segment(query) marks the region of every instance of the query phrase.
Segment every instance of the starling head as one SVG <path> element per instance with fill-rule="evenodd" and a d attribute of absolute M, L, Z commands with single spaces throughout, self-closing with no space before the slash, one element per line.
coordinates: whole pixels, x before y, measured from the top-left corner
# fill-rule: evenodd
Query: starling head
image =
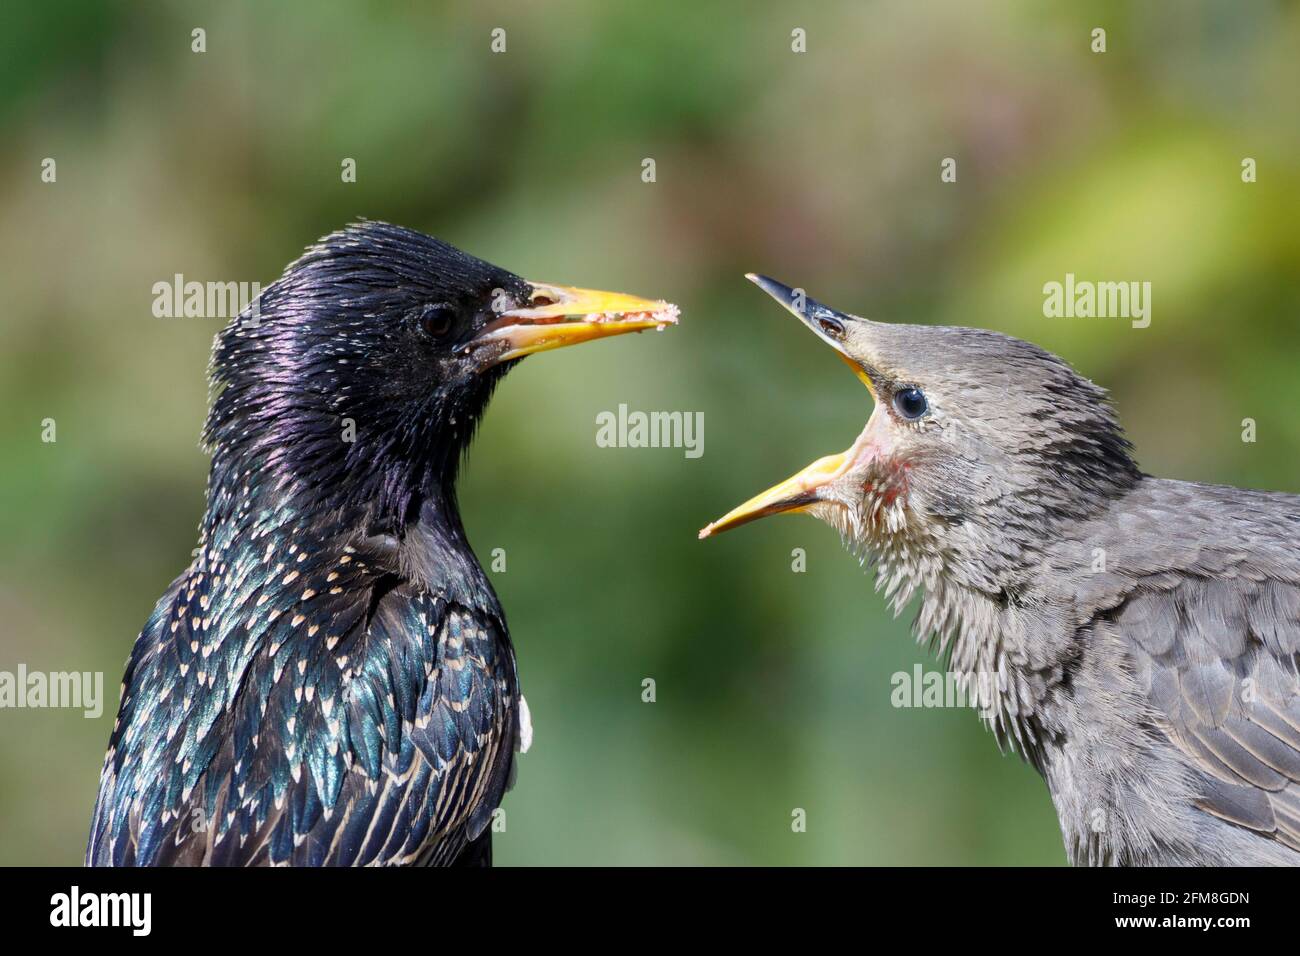
<path fill-rule="evenodd" d="M 876 406 L 863 432 L 845 453 L 825 457 L 702 529 L 701 538 L 772 513 L 808 512 L 837 527 L 850 545 L 875 555 L 907 552 L 912 562 L 963 560 L 982 566 L 976 576 L 987 576 L 1028 560 L 1056 522 L 1083 517 L 1141 477 L 1103 390 L 1077 374 L 1059 358 L 1031 344 L 994 332 L 969 328 L 884 324 L 837 312 L 772 279 L 752 275 L 748 277 L 785 306 L 837 352 L 870 390 Z"/>
<path fill-rule="evenodd" d="M 421 233 L 380 222 L 363 222 L 326 236 L 289 267 L 255 305 L 218 334 L 210 376 L 216 393 L 204 436 L 214 458 L 210 493 L 249 485 L 278 501 L 293 497 L 318 509 L 354 511 L 376 524 L 400 528 L 425 496 L 451 494 L 457 465 L 496 383 L 517 359 L 534 352 L 675 322 L 676 307 L 630 296 L 530 282 Z"/>

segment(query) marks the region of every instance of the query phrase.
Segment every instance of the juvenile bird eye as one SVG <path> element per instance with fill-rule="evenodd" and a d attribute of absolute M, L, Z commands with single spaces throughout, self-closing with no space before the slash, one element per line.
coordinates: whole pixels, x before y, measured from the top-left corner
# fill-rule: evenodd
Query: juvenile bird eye
<path fill-rule="evenodd" d="M 437 338 L 443 337 L 451 330 L 454 316 L 452 311 L 449 307 L 442 305 L 426 305 L 420 315 L 420 327 L 425 334 Z"/>
<path fill-rule="evenodd" d="M 920 418 L 928 412 L 928 402 L 924 394 L 919 388 L 910 387 L 899 390 L 895 393 L 893 399 L 893 404 L 897 412 L 904 418 L 910 420 L 915 420 Z"/>
<path fill-rule="evenodd" d="M 820 316 L 817 320 L 819 325 L 826 334 L 837 340 L 843 340 L 845 334 L 845 330 L 843 324 L 839 320 L 829 316 Z"/>

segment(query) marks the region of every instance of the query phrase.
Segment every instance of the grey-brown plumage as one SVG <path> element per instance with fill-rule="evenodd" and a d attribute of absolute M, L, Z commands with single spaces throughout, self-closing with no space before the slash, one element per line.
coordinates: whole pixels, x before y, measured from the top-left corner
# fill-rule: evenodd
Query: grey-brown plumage
<path fill-rule="evenodd" d="M 1103 391 L 1071 370 L 1061 359 L 1028 343 L 984 330 L 881 324 L 833 311 L 772 280 L 755 278 L 853 366 L 877 399 L 876 411 L 852 449 L 815 464 L 707 527 L 702 536 L 775 512 L 807 511 L 838 527 L 849 545 L 876 566 L 878 582 L 897 612 L 919 591 L 918 638 L 929 639 L 973 691 L 998 739 L 1023 753 L 1044 777 L 1054 800 L 1070 861 L 1091 864 L 1300 864 L 1300 497 L 1154 478 L 1140 472 Z"/>

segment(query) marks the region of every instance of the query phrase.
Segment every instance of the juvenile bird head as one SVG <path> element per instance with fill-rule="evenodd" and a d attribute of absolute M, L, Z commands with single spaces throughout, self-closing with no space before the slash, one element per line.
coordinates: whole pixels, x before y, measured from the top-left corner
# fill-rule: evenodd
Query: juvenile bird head
<path fill-rule="evenodd" d="M 1061 521 L 1083 518 L 1141 478 L 1126 439 L 1102 391 L 1048 351 L 999 333 L 978 329 L 877 323 L 835 311 L 772 279 L 750 275 L 750 279 L 785 306 L 836 351 L 869 389 L 876 406 L 864 430 L 847 451 L 821 459 L 702 529 L 701 538 L 777 512 L 808 512 L 837 527 L 850 545 L 874 557 L 958 567 L 978 586 L 1004 587 L 1007 573 L 1033 559 L 1033 552 Z"/>
<path fill-rule="evenodd" d="M 531 282 L 416 231 L 377 222 L 363 222 L 326 236 L 291 264 L 250 310 L 235 319 L 217 336 L 210 373 L 215 395 L 203 439 L 214 455 L 210 495 L 252 486 L 252 495 L 308 503 L 314 508 L 357 512 L 376 524 L 399 529 L 430 494 L 450 495 L 458 463 L 496 383 L 517 360 L 530 353 L 676 322 L 675 306 L 630 296 Z"/>

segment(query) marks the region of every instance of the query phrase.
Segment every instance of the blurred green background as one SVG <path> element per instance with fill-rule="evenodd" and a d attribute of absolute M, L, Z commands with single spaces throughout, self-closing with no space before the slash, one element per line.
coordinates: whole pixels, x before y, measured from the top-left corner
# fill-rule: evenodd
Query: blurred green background
<path fill-rule="evenodd" d="M 495 844 L 499 863 L 928 864 L 1064 863 L 1055 817 L 1043 783 L 963 710 L 892 709 L 889 676 L 931 659 L 892 618 L 832 530 L 808 518 L 773 519 L 701 544 L 699 526 L 816 457 L 847 447 L 870 413 L 869 395 L 822 346 L 741 277 L 749 269 L 770 274 L 838 307 L 879 319 L 981 325 L 1036 340 L 1112 390 L 1146 471 L 1300 492 L 1299 376 L 1300 11 L 1282 3 L 481 3 L 458 6 L 211 3 L 7 4 L 0 39 L 0 245 L 4 301 L 0 380 L 0 670 L 103 670 L 108 701 L 98 721 L 71 711 L 0 710 L 0 863 L 78 863 L 123 664 L 139 626 L 194 547 L 207 463 L 196 444 L 206 405 L 205 363 L 219 320 L 153 318 L 151 285 L 183 272 L 187 279 L 271 282 L 309 241 L 362 215 L 423 229 L 530 278 L 665 297 L 684 307 L 680 328 L 531 358 L 499 390 L 461 484 L 465 521 L 480 556 L 504 547 L 508 570 L 493 577 L 509 616 L 536 731 Z M 1151 327 L 1137 330 L 1122 320 L 1044 318 L 1042 286 L 1065 276 L 1153 282 Z M 705 413 L 705 451 L 597 448 L 595 416 L 618 407 Z M 57 184 L 40 182 L 42 158 L 57 159 Z M 940 182 L 942 158 L 958 160 L 958 182 Z M 1107 29 L 1107 53 L 1090 52 L 1092 28 Z M 1241 182 L 1242 158 L 1257 159 L 1258 183 Z M 207 30 L 207 53 L 190 52 L 192 28 Z M 807 573 L 791 572 L 791 549 L 807 549 Z M 357 183 L 340 182 L 344 157 L 357 160 Z M 40 442 L 45 417 L 57 420 L 57 444 Z M 791 832 L 792 809 L 807 810 L 807 833 Z M 1244 417 L 1258 421 L 1258 442 L 1242 443 Z M 807 53 L 791 52 L 793 28 L 806 29 Z M 489 50 L 494 27 L 506 29 L 506 53 Z M 640 700 L 645 677 L 657 681 L 657 703 Z M 656 159 L 657 182 L 641 181 L 645 157 Z"/>

